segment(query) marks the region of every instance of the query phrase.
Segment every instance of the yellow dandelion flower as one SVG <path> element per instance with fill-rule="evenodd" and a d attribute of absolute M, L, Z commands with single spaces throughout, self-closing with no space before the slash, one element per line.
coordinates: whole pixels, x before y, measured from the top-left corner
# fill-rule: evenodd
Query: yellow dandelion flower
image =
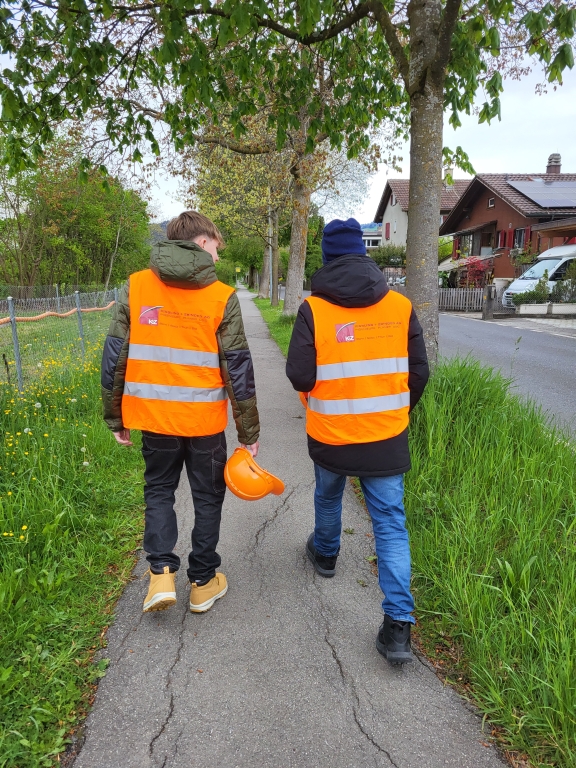
<path fill-rule="evenodd" d="M 21 530 L 25 531 L 25 529 L 26 531 L 28 527 L 27 525 L 23 525 L 21 528 Z"/>
<path fill-rule="evenodd" d="M 12 492 L 10 491 L 8 491 L 7 495 L 10 496 L 12 495 Z"/>
<path fill-rule="evenodd" d="M 25 536 L 24 535 L 20 535 L 19 539 L 21 540 L 25 540 Z"/>

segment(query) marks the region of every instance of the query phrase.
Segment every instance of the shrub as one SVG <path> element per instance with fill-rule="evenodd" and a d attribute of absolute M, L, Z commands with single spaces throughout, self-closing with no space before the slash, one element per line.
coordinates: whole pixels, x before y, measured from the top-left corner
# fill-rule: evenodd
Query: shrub
<path fill-rule="evenodd" d="M 522 304 L 531 304 L 548 303 L 550 292 L 548 286 L 548 271 L 546 270 L 536 285 L 533 290 L 513 295 L 512 299 L 514 304 L 518 306 Z"/>
<path fill-rule="evenodd" d="M 368 254 L 380 267 L 389 266 L 404 266 L 406 262 L 406 247 L 400 245 L 388 244 L 369 250 Z"/>
<path fill-rule="evenodd" d="M 236 286 L 236 274 L 234 262 L 224 259 L 222 259 L 215 263 L 215 267 L 217 276 L 220 281 L 231 286 Z"/>
<path fill-rule="evenodd" d="M 576 259 L 570 265 L 565 274 L 565 279 L 558 281 L 555 285 L 551 293 L 551 301 L 561 303 L 576 302 Z"/>

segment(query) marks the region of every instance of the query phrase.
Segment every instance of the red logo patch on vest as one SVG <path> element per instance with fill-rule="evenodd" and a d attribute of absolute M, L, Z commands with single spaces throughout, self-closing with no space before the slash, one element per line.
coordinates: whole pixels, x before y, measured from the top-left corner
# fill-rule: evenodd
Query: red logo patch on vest
<path fill-rule="evenodd" d="M 155 306 L 141 306 L 141 312 L 140 310 L 139 320 L 140 324 L 149 325 L 158 325 L 159 319 L 159 309 L 162 308 L 162 305 Z"/>
<path fill-rule="evenodd" d="M 354 330 L 355 320 L 345 324 L 335 324 L 336 332 L 336 339 L 338 343 L 347 342 L 351 342 L 355 341 Z"/>

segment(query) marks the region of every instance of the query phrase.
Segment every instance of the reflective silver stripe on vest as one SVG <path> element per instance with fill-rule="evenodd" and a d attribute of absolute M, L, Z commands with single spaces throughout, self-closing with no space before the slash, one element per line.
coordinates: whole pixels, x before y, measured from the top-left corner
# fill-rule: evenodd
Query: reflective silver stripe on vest
<path fill-rule="evenodd" d="M 325 381 L 381 374 L 408 373 L 408 357 L 393 357 L 391 358 L 386 358 L 327 364 L 317 366 L 317 381 Z"/>
<path fill-rule="evenodd" d="M 308 406 L 311 410 L 324 415 L 357 415 L 397 410 L 410 405 L 410 392 L 403 392 L 396 394 L 365 398 L 333 400 L 323 400 L 310 396 L 308 402 Z"/>
<path fill-rule="evenodd" d="M 221 401 L 227 399 L 226 388 L 204 388 L 155 384 L 130 382 L 125 381 L 124 394 L 135 397 L 147 399 L 191 403 L 204 403 Z"/>
<path fill-rule="evenodd" d="M 219 358 L 218 353 L 175 348 L 164 346 L 137 344 L 130 343 L 128 358 L 136 360 L 157 362 L 191 366 L 195 366 L 211 368 L 219 368 Z"/>

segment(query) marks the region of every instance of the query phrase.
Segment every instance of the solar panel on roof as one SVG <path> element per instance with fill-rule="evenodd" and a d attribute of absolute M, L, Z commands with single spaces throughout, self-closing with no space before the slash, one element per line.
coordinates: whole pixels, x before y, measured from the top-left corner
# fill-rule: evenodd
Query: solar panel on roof
<path fill-rule="evenodd" d="M 510 185 L 534 202 L 543 208 L 568 207 L 576 207 L 576 181 L 550 181 L 542 179 L 534 179 L 529 181 L 517 181 L 507 180 Z"/>

